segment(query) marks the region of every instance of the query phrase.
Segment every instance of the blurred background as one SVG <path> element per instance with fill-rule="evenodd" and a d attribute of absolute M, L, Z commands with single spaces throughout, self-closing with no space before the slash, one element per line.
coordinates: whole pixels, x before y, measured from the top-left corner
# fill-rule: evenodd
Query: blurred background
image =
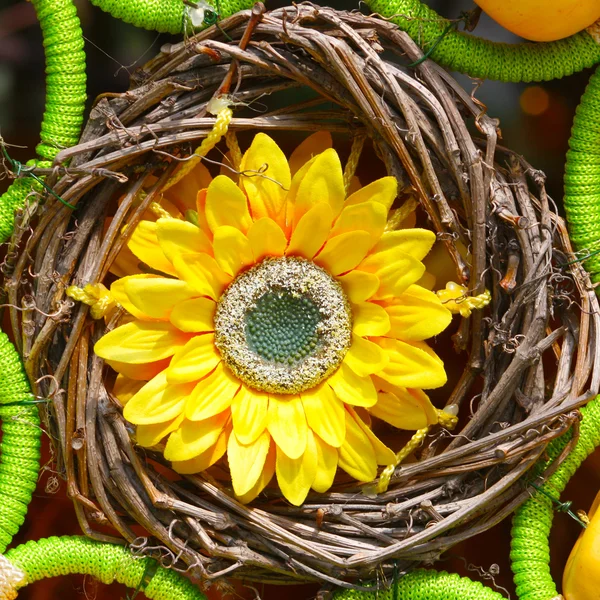
<path fill-rule="evenodd" d="M 585 71 L 565 79 L 543 84 L 506 84 L 490 81 L 478 82 L 460 74 L 456 77 L 469 92 L 479 85 L 475 93 L 476 98 L 485 104 L 491 116 L 499 119 L 503 137 L 502 143 L 525 156 L 530 163 L 548 175 L 547 189 L 561 210 L 563 169 L 569 134 L 574 112 L 591 72 Z M 44 105 L 44 55 L 41 35 L 33 7 L 24 0 L 0 0 L 0 134 L 10 147 L 11 157 L 24 162 L 33 157 Z M 129 86 L 129 74 L 159 51 L 162 44 L 175 38 L 137 29 L 113 18 L 84 0 L 76 0 L 86 42 L 88 89 L 88 108 L 99 93 L 125 91 Z M 459 572 L 490 585 L 496 585 L 515 598 L 509 564 L 510 522 L 505 522 L 485 534 L 451 550 L 435 568 Z M 49 454 L 46 447 L 46 468 L 42 475 L 27 521 L 14 543 L 18 543 L 51 535 L 75 534 L 79 532 L 70 501 L 65 497 L 64 484 L 52 470 Z M 81 577 L 64 577 L 32 585 L 24 589 L 19 598 L 40 600 L 52 598 L 71 599 L 125 599 L 128 591 L 118 586 L 103 586 Z M 313 598 L 318 590 L 314 585 L 283 589 L 238 582 L 229 589 L 212 588 L 208 593 L 212 597 L 277 599 L 284 593 L 291 600 Z M 574 509 L 588 509 L 600 485 L 600 453 L 588 460 L 566 490 L 563 499 L 572 500 Z M 567 557 L 580 531 L 579 525 L 564 514 L 557 514 L 552 534 L 552 571 L 558 582 Z M 483 15 L 475 33 L 483 38 L 512 43 L 520 40 Z M 466 0 L 427 0 L 428 4 L 447 18 L 459 18 L 461 11 L 473 9 L 475 4 Z M 341 9 L 357 8 L 359 0 L 329 0 L 328 5 Z M 290 1 L 267 0 L 267 7 L 285 6 Z M 11 183 L 0 179 L 0 194 Z"/>

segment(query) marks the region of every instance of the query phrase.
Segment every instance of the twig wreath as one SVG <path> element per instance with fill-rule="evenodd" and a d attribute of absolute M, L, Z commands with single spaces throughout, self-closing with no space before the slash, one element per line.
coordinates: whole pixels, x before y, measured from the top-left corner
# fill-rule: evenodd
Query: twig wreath
<path fill-rule="evenodd" d="M 544 175 L 498 142 L 497 122 L 443 70 L 430 61 L 418 63 L 423 53 L 408 36 L 388 21 L 304 4 L 268 12 L 243 11 L 163 51 L 136 73 L 129 92 L 97 100 L 80 143 L 59 153 L 52 168 L 35 170 L 59 196 L 32 195 L 18 217 L 9 250 L 7 286 L 11 323 L 35 396 L 49 399 L 45 417 L 83 531 L 101 541 L 126 541 L 134 548 L 200 578 L 238 577 L 276 583 L 319 581 L 346 587 L 379 573 L 383 578 L 439 556 L 445 550 L 501 521 L 529 497 L 531 481 L 540 484 L 556 469 L 577 439 L 579 408 L 598 392 L 599 304 L 544 186 Z M 248 504 L 231 486 L 226 457 L 197 473 L 172 470 L 159 434 L 154 444 L 140 444 L 134 425 L 123 417 L 124 400 L 115 393 L 116 373 L 137 381 L 102 358 L 102 338 L 137 322 L 132 292 L 118 299 L 111 289 L 129 247 L 139 277 L 164 277 L 167 267 L 154 264 L 150 241 L 143 261 L 131 246 L 145 224 L 177 218 L 202 230 L 202 211 L 176 206 L 166 190 L 201 172 L 190 168 L 200 163 L 215 185 L 219 165 L 233 188 L 260 180 L 284 187 L 269 162 L 243 170 L 236 134 L 243 140 L 248 132 L 261 132 L 274 138 L 327 131 L 352 149 L 344 171 L 348 191 L 364 142 L 397 182 L 397 198 L 387 214 L 386 232 L 398 232 L 411 214 L 441 247 L 454 272 L 447 278 L 465 287 L 449 299 L 464 314 L 451 323 L 452 343 L 443 336 L 434 349 L 465 368 L 442 392 L 440 404 L 413 438 L 383 431 L 392 456 L 379 478 L 365 484 L 340 476 L 324 492 L 306 491 L 298 503 L 283 484 L 264 486 Z M 260 313 L 262 296 L 254 298 L 255 349 L 270 361 L 299 361 L 320 343 L 310 326 L 322 306 L 315 301 L 303 309 L 308 329 L 298 332 L 294 357 L 262 335 Z M 545 470 L 538 465 L 548 443 L 572 429 L 572 442 Z M 370 439 L 369 406 L 352 409 L 358 439 Z M 268 299 L 283 314 L 299 294 Z M 286 106 L 257 114 L 251 104 L 279 100 Z M 290 276 L 279 268 L 262 275 L 262 282 Z M 351 463 L 340 448 L 335 454 L 342 470 Z M 278 449 L 287 442 L 271 432 Z M 206 155 L 222 136 L 227 142 Z M 375 454 L 390 456 L 372 441 Z M 489 291 L 489 302 L 472 303 Z M 372 345 L 373 329 L 363 330 Z"/>

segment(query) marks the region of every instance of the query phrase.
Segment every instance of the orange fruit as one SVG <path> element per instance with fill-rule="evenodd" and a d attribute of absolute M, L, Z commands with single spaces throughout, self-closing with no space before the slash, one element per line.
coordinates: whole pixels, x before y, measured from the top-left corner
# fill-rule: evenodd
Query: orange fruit
<path fill-rule="evenodd" d="M 591 25 L 600 19 L 600 2 L 596 0 L 474 0 L 478 5 L 492 18 L 508 30 L 526 39 L 534 41 L 552 41 L 564 38 L 576 33 Z"/>

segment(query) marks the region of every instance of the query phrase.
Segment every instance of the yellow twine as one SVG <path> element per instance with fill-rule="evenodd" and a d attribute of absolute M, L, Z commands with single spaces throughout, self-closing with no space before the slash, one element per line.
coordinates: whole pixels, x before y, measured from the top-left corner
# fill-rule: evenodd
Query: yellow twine
<path fill-rule="evenodd" d="M 225 139 L 230 155 L 233 169 L 239 172 L 240 168 L 242 159 L 242 153 L 238 141 L 237 137 L 235 133 L 231 131 L 226 132 Z"/>
<path fill-rule="evenodd" d="M 407 443 L 396 455 L 395 462 L 385 467 L 380 476 L 376 491 L 380 493 L 387 491 L 392 477 L 397 466 L 406 458 L 421 446 L 430 429 L 431 425 L 427 427 L 417 430 Z M 455 407 L 451 406 L 444 410 L 436 409 L 437 415 L 437 424 L 452 431 L 458 422 L 458 417 L 452 413 Z"/>
<path fill-rule="evenodd" d="M 577 510 L 576 513 L 580 520 L 587 526 L 590 524 L 590 519 L 586 512 L 583 510 Z"/>
<path fill-rule="evenodd" d="M 388 219 L 386 224 L 385 231 L 392 231 L 397 230 L 406 218 L 407 218 L 415 211 L 419 204 L 414 196 L 409 196 L 400 207 L 396 209 L 392 209 L 389 213 Z"/>
<path fill-rule="evenodd" d="M 467 288 L 454 282 L 448 282 L 445 289 L 435 292 L 446 308 L 447 308 L 454 314 L 459 314 L 465 318 L 470 316 L 473 310 L 482 309 L 490 303 L 491 297 L 489 290 L 485 290 L 485 292 L 476 296 L 467 296 Z"/>
<path fill-rule="evenodd" d="M 355 174 L 365 141 L 365 135 L 354 136 L 349 157 L 344 169 L 343 178 L 346 194 L 348 194 L 352 180 Z"/>
<path fill-rule="evenodd" d="M 0 600 L 14 600 L 18 595 L 18 589 L 26 584 L 26 573 L 16 566 L 4 556 L 0 554 Z"/>
<path fill-rule="evenodd" d="M 169 218 L 173 219 L 173 216 L 157 202 L 152 202 L 148 208 L 159 218 Z"/>
<path fill-rule="evenodd" d="M 204 156 L 218 144 L 224 135 L 226 135 L 233 113 L 229 106 L 229 99 L 225 96 L 212 99 L 208 105 L 208 111 L 216 116 L 215 122 L 213 128 L 202 142 L 200 146 L 196 149 L 190 159 L 183 163 L 166 183 L 162 190 L 165 191 L 177 183 L 193 169 Z"/>
<path fill-rule="evenodd" d="M 66 295 L 91 307 L 90 312 L 93 319 L 99 319 L 104 317 L 107 312 L 116 306 L 116 302 L 107 288 L 102 283 L 88 284 L 82 288 L 75 286 L 69 286 L 66 291 Z"/>

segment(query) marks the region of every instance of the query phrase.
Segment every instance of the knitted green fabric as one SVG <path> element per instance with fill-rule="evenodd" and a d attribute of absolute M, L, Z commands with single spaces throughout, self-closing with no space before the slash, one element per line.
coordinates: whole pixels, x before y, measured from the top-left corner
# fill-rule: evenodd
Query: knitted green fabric
<path fill-rule="evenodd" d="M 600 251 L 600 72 L 596 71 L 590 80 L 577 109 L 573 124 L 565 170 L 565 195 L 564 202 L 572 240 L 582 256 Z M 596 254 L 584 263 L 586 270 L 591 273 L 593 282 L 600 282 L 600 254 Z"/>
<path fill-rule="evenodd" d="M 19 356 L 5 334 L 0 332 L 0 421 L 2 428 L 2 440 L 0 446 L 0 554 L 4 551 L 22 524 L 37 481 L 39 468 L 41 431 L 37 407 L 18 403 L 31 400 L 31 392 Z"/>
<path fill-rule="evenodd" d="M 36 149 L 39 156 L 52 160 L 60 149 L 71 146 L 77 143 L 82 122 L 86 91 L 85 57 L 83 39 L 80 23 L 72 0 L 32 0 L 42 29 L 46 58 L 46 104 L 41 130 L 41 142 Z"/>
<path fill-rule="evenodd" d="M 388 589 L 375 592 L 366 592 L 354 590 L 339 590 L 334 593 L 333 600 L 504 600 L 502 595 L 478 582 L 443 571 L 419 569 L 401 577 Z"/>
<path fill-rule="evenodd" d="M 174 34 L 182 33 L 186 28 L 185 23 L 186 7 L 183 0 L 90 0 L 93 4 L 117 18 L 141 28 Z M 217 7 L 220 18 L 225 18 L 239 11 L 252 7 L 254 0 L 219 0 L 218 3 L 213 0 L 209 3 Z"/>
<path fill-rule="evenodd" d="M 439 41 L 431 53 L 431 58 L 446 67 L 478 78 L 514 82 L 546 81 L 569 75 L 600 62 L 600 45 L 585 31 L 556 42 L 508 44 L 493 42 L 451 29 L 440 39 L 450 23 L 419 0 L 364 0 L 370 9 L 389 19 L 405 31 L 426 51 Z"/>
<path fill-rule="evenodd" d="M 82 123 L 86 94 L 85 58 L 83 37 L 79 19 L 72 0 L 32 0 L 42 30 L 46 59 L 46 102 L 44 115 L 41 127 L 41 142 L 36 148 L 38 155 L 47 160 L 38 164 L 42 167 L 51 167 L 51 161 L 62 148 L 69 147 L 77 143 Z M 33 188 L 33 181 L 25 177 L 15 181 L 7 191 L 0 198 L 0 243 L 4 242 L 11 234 L 13 229 L 14 211 L 21 206 Z"/>
<path fill-rule="evenodd" d="M 550 557 L 549 544 L 549 535 L 553 518 L 553 501 L 541 492 L 536 492 L 515 514 L 513 519 L 511 553 L 512 568 L 518 596 L 520 600 L 548 600 L 559 595 L 550 573 L 549 562 Z M 576 445 L 565 460 L 542 488 L 547 494 L 558 500 L 567 483 L 582 463 L 600 443 L 600 396 L 581 409 L 583 417 L 580 428 L 580 434 Z M 568 440 L 563 436 L 550 444 L 548 452 L 551 460 L 558 455 Z"/>
<path fill-rule="evenodd" d="M 206 600 L 205 596 L 188 580 L 175 571 L 158 566 L 153 559 L 148 558 L 134 557 L 126 547 L 112 544 L 101 543 L 82 537 L 52 537 L 42 540 L 28 542 L 7 552 L 5 557 L 26 573 L 26 585 L 42 579 L 61 575 L 74 574 L 91 575 L 107 585 L 116 581 L 136 590 L 142 589 L 145 596 L 151 600 Z"/>
<path fill-rule="evenodd" d="M 9 238 L 13 231 L 14 221 L 14 214 L 17 209 L 24 205 L 25 199 L 32 189 L 33 180 L 26 178 L 16 179 L 6 192 L 0 196 L 0 244 L 5 242 Z"/>

